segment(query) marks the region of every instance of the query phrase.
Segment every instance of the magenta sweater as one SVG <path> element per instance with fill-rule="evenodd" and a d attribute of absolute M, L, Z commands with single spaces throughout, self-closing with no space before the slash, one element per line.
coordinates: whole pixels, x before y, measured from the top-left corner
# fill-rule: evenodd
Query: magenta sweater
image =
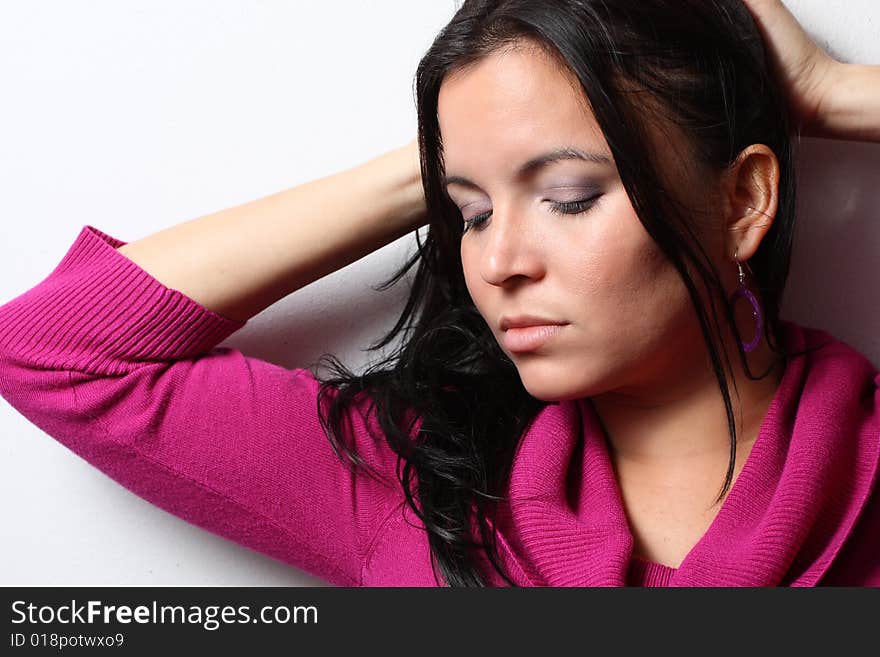
<path fill-rule="evenodd" d="M 36 426 L 137 495 L 198 526 L 339 585 L 435 586 L 425 531 L 396 488 L 352 473 L 337 459 L 319 423 L 316 404 L 318 383 L 308 369 L 287 369 L 218 345 L 242 326 L 166 286 L 114 249 L 125 243 L 86 225 L 58 266 L 41 283 L 0 307 L 0 395 Z M 709 529 L 677 568 L 632 558 L 633 543 L 598 419 L 589 398 L 546 405 L 518 447 L 498 529 L 501 562 L 517 584 L 528 586 L 700 586 L 831 585 L 880 586 L 880 495 L 877 478 L 880 449 L 880 373 L 865 357 L 823 331 L 784 322 L 784 342 L 789 349 L 823 344 L 817 352 L 791 360 L 742 472 Z M 362 403 L 351 418 L 358 451 L 395 482 L 396 457 L 383 441 L 369 437 L 378 424 Z M 484 558 L 478 564 L 490 584 L 503 584 Z"/>

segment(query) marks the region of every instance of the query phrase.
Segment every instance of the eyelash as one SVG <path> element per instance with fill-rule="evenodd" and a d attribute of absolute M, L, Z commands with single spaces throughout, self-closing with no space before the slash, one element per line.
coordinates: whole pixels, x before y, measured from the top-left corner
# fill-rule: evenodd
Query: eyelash
<path fill-rule="evenodd" d="M 581 214 L 593 207 L 601 194 L 593 197 L 572 202 L 562 203 L 551 203 L 549 210 L 553 213 L 559 214 L 574 215 Z M 469 220 L 464 220 L 464 228 L 463 232 L 467 232 L 472 228 L 479 228 L 491 214 L 490 212 L 475 216 Z"/>

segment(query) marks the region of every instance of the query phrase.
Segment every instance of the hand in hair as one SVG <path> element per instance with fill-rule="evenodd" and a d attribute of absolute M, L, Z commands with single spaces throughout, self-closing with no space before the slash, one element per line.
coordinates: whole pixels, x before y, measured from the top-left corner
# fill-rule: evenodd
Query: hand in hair
<path fill-rule="evenodd" d="M 786 95 L 793 118 L 806 135 L 814 132 L 814 127 L 821 123 L 825 105 L 842 64 L 813 41 L 781 0 L 742 0 L 755 19 L 766 45 L 779 79 L 784 86 Z"/>

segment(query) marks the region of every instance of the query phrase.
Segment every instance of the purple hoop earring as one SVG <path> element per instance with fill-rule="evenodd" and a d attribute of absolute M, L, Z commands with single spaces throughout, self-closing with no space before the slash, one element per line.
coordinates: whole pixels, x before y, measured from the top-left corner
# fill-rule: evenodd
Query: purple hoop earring
<path fill-rule="evenodd" d="M 730 299 L 731 307 L 734 307 L 736 302 L 742 297 L 745 297 L 752 305 L 753 316 L 756 322 L 756 329 L 753 339 L 747 344 L 740 343 L 746 353 L 750 353 L 757 349 L 763 332 L 763 317 L 760 306 L 757 299 L 750 289 L 745 285 L 745 274 L 742 265 L 738 259 L 738 249 L 735 258 L 739 271 L 739 278 L 740 286 L 733 294 Z"/>

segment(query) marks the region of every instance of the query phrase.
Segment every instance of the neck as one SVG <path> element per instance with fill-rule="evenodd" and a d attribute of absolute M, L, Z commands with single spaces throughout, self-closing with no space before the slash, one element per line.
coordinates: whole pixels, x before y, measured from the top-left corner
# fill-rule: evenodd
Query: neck
<path fill-rule="evenodd" d="M 689 467 L 728 460 L 730 448 L 730 435 L 724 402 L 706 350 L 705 359 L 693 367 L 671 367 L 663 380 L 633 388 L 617 390 L 593 397 L 593 403 L 605 431 L 615 461 L 646 466 L 658 465 L 667 471 L 670 465 L 681 464 Z M 746 358 L 754 375 L 761 375 L 776 363 L 772 371 L 764 379 L 753 381 L 747 377 L 736 351 L 728 354 L 734 373 L 735 386 L 730 380 L 730 395 L 736 426 L 738 453 L 746 455 L 756 439 L 764 417 L 782 378 L 783 370 L 776 356 L 762 339 L 760 347 Z"/>

